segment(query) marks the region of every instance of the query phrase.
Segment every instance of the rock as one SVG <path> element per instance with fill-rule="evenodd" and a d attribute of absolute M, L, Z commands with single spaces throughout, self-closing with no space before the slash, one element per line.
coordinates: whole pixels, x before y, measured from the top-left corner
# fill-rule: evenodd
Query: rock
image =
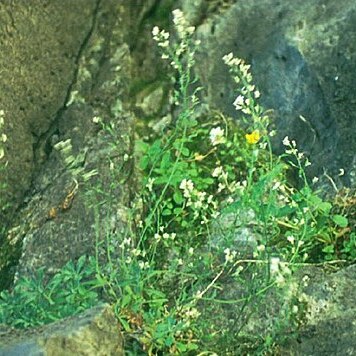
<path fill-rule="evenodd" d="M 131 74 L 131 57 L 129 52 L 128 33 L 132 25 L 132 9 L 130 4 L 123 5 L 113 1 L 102 2 L 95 14 L 95 25 L 91 30 L 84 44 L 78 44 L 80 51 L 74 63 L 77 75 L 72 77 L 71 85 L 65 89 L 64 100 L 56 117 L 44 135 L 40 135 L 36 145 L 45 153 L 45 159 L 40 162 L 32 157 L 32 167 L 37 167 L 32 183 L 22 207 L 13 221 L 7 234 L 1 242 L 0 257 L 0 289 L 7 288 L 15 272 L 19 276 L 29 275 L 40 266 L 46 266 L 46 274 L 53 274 L 70 260 L 75 260 L 84 254 L 94 254 L 95 238 L 94 217 L 85 191 L 84 176 L 96 168 L 98 175 L 89 182 L 93 187 L 103 183 L 102 188 L 112 200 L 110 204 L 106 199 L 106 204 L 111 206 L 111 222 L 118 234 L 122 226 L 122 216 L 116 212 L 128 202 L 131 183 L 129 178 L 132 171 L 132 153 L 133 119 L 128 107 L 128 90 Z M 76 160 L 75 166 L 77 184 L 55 145 L 71 139 L 72 153 Z M 102 130 L 100 125 L 92 121 L 95 116 L 107 123 L 112 121 L 115 125 L 116 137 L 110 136 Z M 122 174 L 117 179 L 115 188 L 109 187 L 112 176 L 109 160 L 117 167 L 122 167 Z M 102 215 L 107 216 L 107 211 L 101 210 Z M 19 257 L 18 267 L 14 267 Z"/>
<path fill-rule="evenodd" d="M 38 328 L 26 330 L 17 330 L 13 329 L 0 335 L 0 356 L 25 356 L 46 355 L 50 356 L 79 355 L 117 356 L 124 355 L 123 346 L 123 341 L 119 326 L 111 307 L 107 305 L 96 307 L 86 311 L 79 315 Z"/>
<path fill-rule="evenodd" d="M 35 167 L 45 160 L 46 152 L 40 146 L 43 141 L 51 135 L 53 124 L 58 119 L 57 115 L 65 104 L 68 94 L 76 76 L 77 65 L 81 50 L 92 30 L 98 1 L 94 0 L 81 0 L 77 1 L 65 0 L 60 2 L 54 2 L 16 3 L 6 2 L 1 5 L 0 12 L 0 20 L 3 25 L 0 31 L 0 65 L 2 69 L 0 80 L 0 89 L 2 94 L 0 100 L 0 107 L 5 113 L 5 129 L 8 139 L 6 143 L 6 156 L 8 163 L 8 175 L 0 177 L 0 183 L 6 181 L 7 185 L 6 196 L 11 204 L 11 211 L 15 211 L 22 202 L 25 194 L 29 190 Z M 5 217 L 0 215 L 0 220 L 4 221 Z"/>
<path fill-rule="evenodd" d="M 261 100 L 266 109 L 273 109 L 278 136 L 273 141 L 277 153 L 283 152 L 282 139 L 287 135 L 296 140 L 300 148 L 310 155 L 312 164 L 307 173 L 310 177 L 323 173 L 324 168 L 338 183 L 350 185 L 354 181 L 355 169 L 354 154 L 356 147 L 352 134 L 356 129 L 356 102 L 353 97 L 356 68 L 352 59 L 356 52 L 356 3 L 351 0 L 343 0 L 337 3 L 329 0 L 317 5 L 312 0 L 295 1 L 258 0 L 246 2 L 225 1 L 225 7 L 219 1 L 214 2 L 182 0 L 179 5 L 185 10 L 189 9 L 194 15 L 187 15 L 197 27 L 197 36 L 201 42 L 196 70 L 206 91 L 203 99 L 210 104 L 210 108 L 217 108 L 230 115 L 239 117 L 232 104 L 236 96 L 235 87 L 221 58 L 226 54 L 232 52 L 252 65 L 252 71 L 256 83 L 262 94 Z M 338 177 L 339 168 L 345 168 L 349 173 L 342 178 Z"/>
<path fill-rule="evenodd" d="M 276 290 L 271 289 L 264 297 L 252 297 L 245 306 L 243 302 L 227 303 L 201 303 L 201 310 L 208 325 L 215 325 L 215 330 L 220 330 L 221 340 L 225 340 L 226 352 L 235 352 L 235 354 L 244 354 L 248 348 L 253 355 L 259 339 L 272 335 L 279 351 L 283 355 L 353 355 L 356 351 L 356 326 L 355 322 L 356 308 L 356 293 L 354 288 L 356 281 L 356 264 L 332 274 L 319 267 L 302 267 L 291 279 Z M 251 291 L 249 284 L 258 291 L 259 286 L 253 286 L 253 274 L 249 282 L 245 277 L 243 285 L 240 280 L 233 282 L 225 280 L 220 286 L 220 292 L 216 295 L 216 299 L 222 301 L 237 301 L 241 298 L 248 296 Z"/>
<path fill-rule="evenodd" d="M 310 284 L 306 287 L 302 297 L 307 308 L 304 323 L 301 327 L 299 333 L 299 341 L 290 342 L 285 348 L 294 351 L 296 355 L 354 355 L 356 352 L 356 325 L 355 321 L 356 309 L 356 293 L 355 289 L 356 279 L 356 264 L 332 274 L 327 274 L 314 269 L 302 274 L 310 276 Z"/>
<path fill-rule="evenodd" d="M 218 216 L 211 226 L 212 230 L 211 232 L 212 238 L 211 242 L 213 247 L 220 249 L 223 247 L 235 250 L 240 257 L 252 256 L 253 252 L 257 246 L 258 235 L 254 232 L 252 228 L 254 221 L 256 218 L 254 211 L 251 209 L 246 211 L 241 210 L 236 213 L 224 213 Z"/>

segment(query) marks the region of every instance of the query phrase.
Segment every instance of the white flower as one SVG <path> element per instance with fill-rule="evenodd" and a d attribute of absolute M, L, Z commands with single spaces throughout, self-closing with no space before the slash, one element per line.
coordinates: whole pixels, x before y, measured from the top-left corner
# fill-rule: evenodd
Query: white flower
<path fill-rule="evenodd" d="M 211 217 L 214 219 L 216 219 L 220 214 L 220 212 L 216 211 L 212 213 Z"/>
<path fill-rule="evenodd" d="M 168 41 L 159 42 L 158 45 L 159 46 L 163 48 L 167 48 L 169 45 L 169 41 L 167 40 Z"/>
<path fill-rule="evenodd" d="M 97 124 L 101 122 L 101 118 L 99 116 L 95 116 L 92 118 L 92 122 L 96 124 Z"/>
<path fill-rule="evenodd" d="M 219 128 L 221 127 L 216 127 L 211 130 L 209 135 L 210 137 L 210 139 L 214 147 L 215 146 L 225 142 L 224 131 L 224 129 Z"/>
<path fill-rule="evenodd" d="M 126 245 L 128 245 L 128 247 L 131 243 L 131 238 L 126 238 L 123 240 L 123 244 Z"/>
<path fill-rule="evenodd" d="M 147 185 L 146 183 L 146 187 L 150 193 L 151 192 L 152 192 L 154 180 L 156 179 L 153 178 L 149 178 L 148 181 Z"/>
<path fill-rule="evenodd" d="M 233 106 L 234 104 L 236 110 L 241 110 L 243 108 L 244 102 L 244 97 L 241 95 L 237 96 L 237 97 L 233 103 Z"/>
<path fill-rule="evenodd" d="M 160 30 L 158 26 L 154 26 L 152 30 L 152 34 L 153 36 L 157 36 L 159 34 Z"/>
<path fill-rule="evenodd" d="M 283 140 L 282 142 L 284 146 L 290 146 L 291 144 L 288 136 L 286 136 Z"/>
<path fill-rule="evenodd" d="M 278 273 L 279 271 L 280 259 L 277 257 L 272 257 L 270 261 L 270 272 L 272 275 Z"/>
<path fill-rule="evenodd" d="M 344 169 L 342 167 L 341 169 L 340 167 L 338 176 L 343 176 L 345 173 Z"/>
<path fill-rule="evenodd" d="M 228 204 L 232 204 L 234 201 L 234 199 L 230 196 L 229 196 L 226 201 L 227 201 Z"/>
<path fill-rule="evenodd" d="M 260 97 L 261 94 L 260 93 L 257 89 L 254 93 L 254 95 L 256 99 Z"/>
<path fill-rule="evenodd" d="M 149 263 L 146 261 L 147 262 L 139 261 L 139 265 L 140 269 L 148 269 L 149 267 Z"/>
<path fill-rule="evenodd" d="M 257 250 L 261 252 L 265 251 L 265 245 L 259 245 L 258 247 L 257 245 Z"/>
<path fill-rule="evenodd" d="M 141 254 L 141 251 L 138 249 L 134 248 L 134 250 L 133 248 L 131 252 L 133 254 L 131 255 L 138 256 Z"/>
<path fill-rule="evenodd" d="M 212 177 L 218 177 L 222 174 L 223 170 L 222 166 L 217 166 L 219 167 L 216 167 L 212 173 Z"/>
<path fill-rule="evenodd" d="M 314 184 L 318 182 L 319 178 L 318 177 L 314 177 L 312 180 L 313 185 Z"/>
<path fill-rule="evenodd" d="M 193 255 L 194 251 L 194 248 L 190 247 L 188 251 L 189 254 L 192 255 Z"/>
<path fill-rule="evenodd" d="M 226 187 L 226 185 L 221 183 L 218 184 L 218 188 L 217 192 L 219 193 L 225 189 Z"/>
<path fill-rule="evenodd" d="M 230 53 L 223 56 L 223 58 L 222 58 L 225 63 L 225 64 L 229 65 L 230 64 L 232 59 L 233 59 L 233 54 L 231 51 Z"/>
<path fill-rule="evenodd" d="M 232 251 L 228 248 L 227 247 L 224 251 L 225 255 L 225 261 L 226 263 L 231 262 L 233 262 L 234 258 L 235 257 L 237 253 L 236 251 Z"/>
<path fill-rule="evenodd" d="M 4 144 L 7 140 L 7 138 L 6 134 L 2 133 L 4 134 L 1 134 L 1 140 Z"/>
<path fill-rule="evenodd" d="M 190 198 L 192 193 L 194 189 L 194 184 L 191 180 L 183 179 L 183 180 L 180 184 L 179 188 L 182 190 L 183 190 L 183 194 L 185 198 Z"/>
<path fill-rule="evenodd" d="M 292 244 L 294 244 L 295 240 L 295 238 L 294 237 L 290 235 L 291 236 L 287 236 L 287 240 Z"/>

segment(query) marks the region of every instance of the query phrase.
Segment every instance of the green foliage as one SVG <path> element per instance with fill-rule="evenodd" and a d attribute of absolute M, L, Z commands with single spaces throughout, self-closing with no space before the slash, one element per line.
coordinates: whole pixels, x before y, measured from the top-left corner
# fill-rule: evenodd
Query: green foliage
<path fill-rule="evenodd" d="M 253 315 L 265 307 L 266 296 L 275 294 L 280 308 L 265 332 L 254 339 L 255 350 L 272 352 L 285 328 L 297 329 L 299 313 L 298 289 L 292 281 L 293 272 L 304 263 L 324 262 L 334 258 L 355 259 L 356 238 L 343 205 L 336 206 L 320 196 L 306 176 L 309 160 L 297 148 L 296 142 L 286 137 L 283 141 L 285 153 L 278 157 L 273 154 L 269 138 L 274 134 L 268 116 L 258 102 L 261 95 L 253 83 L 249 65 L 230 54 L 222 57 L 236 83 L 237 98 L 234 103 L 239 121 L 217 112 L 199 113 L 199 89 L 192 71 L 197 43 L 193 38 L 194 28 L 189 26 L 181 13 L 175 9 L 174 18 L 177 41 L 172 42 L 168 33 L 155 27 L 152 33 L 162 51 L 162 58 L 167 59 L 174 71 L 175 90 L 171 101 L 175 103 L 177 113 L 174 124 L 165 128 L 164 132 L 150 141 L 138 140 L 136 147 L 137 168 L 140 177 L 136 189 L 136 196 L 126 213 L 126 230 L 115 233 L 112 224 L 112 214 L 116 212 L 116 193 L 123 167 L 115 167 L 109 159 L 107 163 L 112 173 L 112 183 L 105 185 L 89 186 L 87 194 L 96 217 L 96 255 L 88 260 L 82 257 L 75 266 L 71 261 L 47 283 L 43 279 L 43 269 L 32 279 L 19 279 L 12 292 L 1 293 L 0 321 L 18 327 L 37 325 L 77 313 L 99 301 L 99 290 L 104 300 L 111 302 L 128 340 L 128 353 L 141 354 L 210 354 L 224 350 L 235 353 L 237 340 L 245 338 L 244 329 Z M 68 143 L 59 147 L 74 178 L 85 173 L 75 171 L 77 160 L 71 155 Z M 229 330 L 218 321 L 227 317 L 220 305 L 234 306 L 234 328 Z M 119 135 L 114 123 L 105 124 L 103 120 L 95 117 L 105 133 L 113 138 Z M 228 283 L 242 288 L 239 295 L 226 298 L 224 291 Z M 300 189 L 295 188 L 287 179 L 290 169 L 298 173 Z M 98 172 L 90 171 L 83 183 Z"/>
<path fill-rule="evenodd" d="M 52 278 L 47 283 L 44 279 L 44 268 L 38 270 L 35 276 L 23 278 L 17 281 L 12 291 L 2 291 L 0 294 L 0 323 L 9 325 L 20 328 L 41 325 L 79 313 L 84 310 L 97 304 L 99 300 L 99 293 L 92 288 L 90 279 L 95 271 L 93 264 L 88 262 L 87 258 L 84 256 L 79 259 L 77 263 L 69 262 Z"/>

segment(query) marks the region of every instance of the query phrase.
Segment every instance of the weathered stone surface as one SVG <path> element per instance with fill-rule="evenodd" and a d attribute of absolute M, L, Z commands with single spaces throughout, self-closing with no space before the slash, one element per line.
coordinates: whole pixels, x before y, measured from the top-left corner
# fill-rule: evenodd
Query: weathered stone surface
<path fill-rule="evenodd" d="M 354 355 L 356 351 L 356 325 L 355 321 L 356 309 L 356 264 L 332 274 L 321 267 L 302 267 L 283 289 L 267 293 L 265 297 L 258 299 L 252 298 L 248 304 L 238 303 L 231 303 L 221 304 L 213 302 L 209 307 L 203 303 L 201 308 L 210 325 L 220 325 L 221 336 L 229 335 L 226 351 L 242 354 L 260 338 L 272 334 L 279 345 L 278 349 L 282 355 Z M 248 294 L 247 284 L 242 285 L 238 282 L 232 283 L 225 280 L 216 299 L 228 301 L 240 299 Z M 293 306 L 299 308 L 294 311 Z"/>
<path fill-rule="evenodd" d="M 281 139 L 287 135 L 295 139 L 301 148 L 309 154 L 313 163 L 308 172 L 311 176 L 322 172 L 324 168 L 336 179 L 339 168 L 344 168 L 348 173 L 343 183 L 350 184 L 355 167 L 354 154 L 356 147 L 352 134 L 355 130 L 355 103 L 353 91 L 356 70 L 353 58 L 356 52 L 356 3 L 350 0 L 316 2 L 312 0 L 287 1 L 267 0 L 224 2 L 215 1 L 216 8 L 212 6 L 212 2 L 202 0 L 196 1 L 181 0 L 181 5 L 198 29 L 198 36 L 202 41 L 197 71 L 206 90 L 206 99 L 210 105 L 236 117 L 238 116 L 232 105 L 235 96 L 234 85 L 221 58 L 225 54 L 231 52 L 251 63 L 255 80 L 262 93 L 262 102 L 266 108 L 274 109 L 278 134 L 273 143 L 278 153 L 282 151 Z"/>
<path fill-rule="evenodd" d="M 117 167 L 122 166 L 122 175 L 118 177 L 115 192 L 111 191 L 112 197 L 118 207 L 128 201 L 131 185 L 129 179 L 132 169 L 132 161 L 130 157 L 132 150 L 133 121 L 130 112 L 126 111 L 128 104 L 128 91 L 131 75 L 130 41 L 135 40 L 128 35 L 135 18 L 135 11 L 141 11 L 143 7 L 134 8 L 131 4 L 120 4 L 113 0 L 102 2 L 96 10 L 94 25 L 91 29 L 90 35 L 76 60 L 76 75 L 65 95 L 66 99 L 47 133 L 41 136 L 37 146 L 46 158 L 38 167 L 37 173 L 27 194 L 26 201 L 8 233 L 0 253 L 0 282 L 2 288 L 7 286 L 15 270 L 12 266 L 14 262 L 10 260 L 11 252 L 16 254 L 23 241 L 22 256 L 17 270 L 19 275 L 31 274 L 33 270 L 41 266 L 46 266 L 49 273 L 55 272 L 69 260 L 78 258 L 82 254 L 93 253 L 95 242 L 94 219 L 88 208 L 88 200 L 84 198 L 84 190 L 90 186 L 83 187 L 82 175 L 94 169 L 98 169 L 99 175 L 89 183 L 95 185 L 100 181 L 108 188 L 112 175 L 109 165 L 109 158 Z M 79 186 L 73 180 L 58 151 L 54 149 L 54 144 L 71 139 L 74 157 L 80 157 L 76 166 L 83 171 L 78 178 Z M 101 130 L 101 126 L 93 122 L 93 116 L 99 117 L 105 122 L 113 122 L 116 126 L 117 137 L 111 137 Z M 112 221 L 116 231 L 120 231 L 120 217 L 115 212 Z M 69 199 L 71 204 L 62 204 Z M 31 164 L 39 163 L 34 159 Z M 110 206 L 114 212 L 116 207 Z"/>
<path fill-rule="evenodd" d="M 5 130 L 8 137 L 6 144 L 6 152 L 8 163 L 8 174 L 6 178 L 8 185 L 8 196 L 11 200 L 12 208 L 16 209 L 22 202 L 25 192 L 29 189 L 35 166 L 45 160 L 45 151 L 38 149 L 38 145 L 50 132 L 59 112 L 65 104 L 72 84 L 75 78 L 79 56 L 93 26 L 98 0 L 30 1 L 1 1 L 0 8 L 0 64 L 1 68 L 0 85 L 1 96 L 0 101 L 0 108 L 5 111 Z M 6 177 L 0 177 L 1 182 Z"/>
<path fill-rule="evenodd" d="M 5 176 L 0 177 L 1 182 L 7 181 L 7 189 L 1 191 L 2 199 L 9 201 L 11 207 L 5 216 L 1 213 L 0 218 L 1 227 L 15 217 L 12 213 L 21 205 L 25 205 L 24 200 L 25 193 L 29 191 L 35 170 L 40 168 L 50 151 L 50 140 L 54 132 L 62 110 L 69 98 L 71 89 L 76 77 L 80 55 L 91 32 L 98 4 L 97 0 L 80 0 L 75 2 L 67 0 L 50 2 L 38 1 L 3 1 L 0 5 L 0 64 L 2 71 L 0 78 L 0 108 L 5 111 L 5 132 L 8 138 L 5 149 L 8 165 Z M 0 236 L 0 290 L 8 285 L 8 275 L 19 256 L 20 236 L 11 241 Z M 17 231 L 18 227 L 14 226 L 13 235 Z"/>
<path fill-rule="evenodd" d="M 10 231 L 7 238 L 13 245 L 17 241 L 23 241 L 22 255 L 17 268 L 17 275 L 29 275 L 40 266 L 46 266 L 47 273 L 54 273 L 69 260 L 76 260 L 81 254 L 95 254 L 95 224 L 90 202 L 85 194 L 88 189 L 100 187 L 112 200 L 106 199 L 100 203 L 107 208 L 100 210 L 106 219 L 110 213 L 112 226 L 100 225 L 101 236 L 98 238 L 104 238 L 106 229 L 111 228 L 119 234 L 122 217 L 118 212 L 120 206 L 127 204 L 130 189 L 128 189 L 132 163 L 132 118 L 125 108 L 127 86 L 129 82 L 131 63 L 128 45 L 124 41 L 131 24 L 128 15 L 131 7 L 118 5 L 116 1 L 106 2 L 98 9 L 95 26 L 86 48 L 84 48 L 78 63 L 78 76 L 71 89 L 68 102 L 53 126 L 53 132 L 47 143 L 48 157 L 41 170 L 34 180 L 28 203 L 20 212 L 16 225 Z M 55 143 L 71 139 L 73 156 L 79 159 L 76 166 L 81 172 L 76 178 L 78 185 L 74 180 L 60 153 L 54 147 Z M 95 116 L 106 122 L 113 122 L 117 136 L 113 137 L 101 129 L 101 125 L 92 121 Z M 112 173 L 109 162 L 117 167 L 122 167 L 116 186 L 112 188 Z M 98 175 L 84 185 L 83 176 L 94 169 L 98 170 Z"/>
<path fill-rule="evenodd" d="M 301 328 L 299 337 L 299 341 L 290 342 L 287 349 L 295 351 L 295 355 L 354 355 L 356 352 L 356 324 L 355 320 L 356 310 L 356 293 L 355 289 L 356 281 L 356 265 L 354 265 L 329 275 L 315 269 L 310 270 L 306 275 L 310 276 L 311 280 L 309 284 L 305 289 L 303 298 L 306 303 L 307 307 L 304 324 Z"/>
<path fill-rule="evenodd" d="M 107 305 L 93 308 L 82 313 L 82 314 L 51 324 L 38 328 L 26 330 L 18 330 L 12 329 L 6 332 L 0 334 L 0 356 L 35 356 L 39 355 L 58 356 L 85 355 L 90 356 L 94 355 L 103 356 L 117 356 L 124 355 L 123 348 L 123 341 L 119 326 L 111 307 Z"/>

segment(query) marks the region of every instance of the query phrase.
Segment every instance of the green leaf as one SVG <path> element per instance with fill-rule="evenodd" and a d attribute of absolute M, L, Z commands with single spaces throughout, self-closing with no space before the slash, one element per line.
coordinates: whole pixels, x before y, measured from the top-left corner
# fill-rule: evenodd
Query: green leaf
<path fill-rule="evenodd" d="M 321 202 L 318 207 L 323 213 L 327 215 L 329 214 L 331 209 L 332 209 L 332 204 L 327 202 Z"/>
<path fill-rule="evenodd" d="M 140 160 L 139 167 L 141 170 L 145 170 L 147 168 L 149 161 L 149 157 L 147 156 L 143 156 Z"/>
<path fill-rule="evenodd" d="M 130 294 L 126 294 L 122 297 L 121 302 L 121 307 L 123 308 L 127 306 L 131 301 L 131 296 Z"/>
<path fill-rule="evenodd" d="M 189 149 L 185 147 L 182 147 L 182 148 L 181 152 L 183 156 L 188 157 L 189 157 L 190 153 Z"/>
<path fill-rule="evenodd" d="M 169 209 L 164 209 L 162 213 L 162 216 L 170 216 L 172 213 L 173 212 Z"/>
<path fill-rule="evenodd" d="M 348 219 L 341 215 L 337 214 L 332 216 L 332 221 L 333 219 L 334 223 L 343 228 L 344 228 L 348 226 Z"/>
<path fill-rule="evenodd" d="M 325 246 L 322 250 L 324 253 L 329 254 L 333 254 L 334 252 L 334 246 L 332 245 L 327 245 L 329 246 Z"/>
<path fill-rule="evenodd" d="M 157 155 L 162 151 L 161 148 L 161 140 L 159 139 L 152 144 L 148 151 L 149 155 L 153 157 Z"/>
<path fill-rule="evenodd" d="M 182 208 L 175 208 L 173 211 L 176 216 L 181 214 L 183 210 Z"/>
<path fill-rule="evenodd" d="M 181 204 L 185 201 L 184 200 L 182 193 L 180 191 L 176 191 L 173 196 L 173 200 L 176 201 L 174 202 L 180 205 Z"/>
<path fill-rule="evenodd" d="M 171 156 L 169 151 L 168 151 L 164 153 L 161 161 L 160 168 L 161 171 L 166 171 L 171 165 Z"/>

